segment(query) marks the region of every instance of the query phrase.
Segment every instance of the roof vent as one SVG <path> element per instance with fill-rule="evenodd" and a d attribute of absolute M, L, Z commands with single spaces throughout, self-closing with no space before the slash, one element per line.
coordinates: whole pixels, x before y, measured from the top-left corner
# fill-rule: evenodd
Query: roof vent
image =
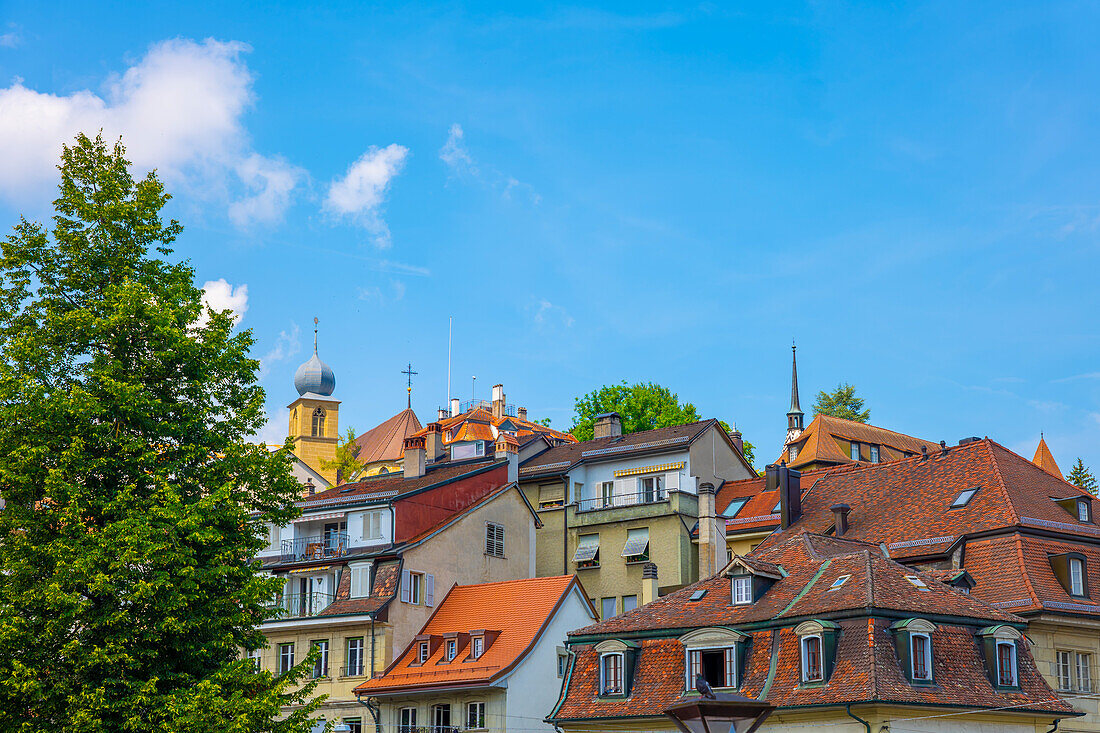
<path fill-rule="evenodd" d="M 948 454 L 948 449 L 945 441 L 941 439 L 940 444 L 940 455 L 942 456 Z"/>
<path fill-rule="evenodd" d="M 959 444 L 960 446 L 967 445 L 971 443 L 978 442 L 982 439 L 976 436 L 966 437 L 967 438 L 960 439 Z"/>
<path fill-rule="evenodd" d="M 922 462 L 928 459 L 929 455 L 927 446 L 922 444 L 921 447 L 921 460 Z"/>

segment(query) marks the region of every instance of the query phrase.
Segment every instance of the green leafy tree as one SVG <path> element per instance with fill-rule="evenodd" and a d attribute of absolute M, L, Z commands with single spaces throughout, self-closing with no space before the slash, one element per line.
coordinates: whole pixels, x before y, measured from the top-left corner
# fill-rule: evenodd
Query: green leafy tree
<path fill-rule="evenodd" d="M 355 480 L 362 472 L 364 464 L 357 459 L 362 448 L 356 443 L 356 437 L 354 429 L 349 426 L 343 442 L 337 444 L 335 451 L 335 459 L 331 461 L 322 458 L 321 463 L 323 469 L 335 471 L 337 476 L 337 483 L 347 483 Z"/>
<path fill-rule="evenodd" d="M 689 423 L 700 419 L 696 408 L 690 403 L 681 404 L 676 393 L 663 386 L 652 383 L 639 383 L 629 386 L 625 381 L 617 385 L 607 385 L 575 400 L 574 425 L 571 432 L 579 440 L 592 440 L 596 415 L 607 412 L 618 412 L 621 418 L 623 433 L 630 433 Z"/>
<path fill-rule="evenodd" d="M 819 391 L 813 409 L 815 414 L 826 415 L 866 423 L 870 417 L 870 409 L 864 409 L 864 400 L 856 395 L 854 386 L 846 383 L 840 383 L 832 392 Z"/>
<path fill-rule="evenodd" d="M 258 574 L 254 556 L 266 544 L 265 525 L 292 520 L 298 486 L 289 473 L 288 448 L 273 452 L 249 441 L 263 423 L 263 391 L 255 384 L 258 363 L 249 356 L 251 332 L 234 332 L 230 313 L 204 310 L 190 265 L 169 260 L 181 225 L 160 219 L 168 197 L 154 173 L 135 181 L 121 147 L 81 135 L 64 151 L 52 230 L 23 219 L 0 245 L 0 479 L 5 505 L 0 514 L 0 731 L 92 733 L 250 731 L 305 732 L 316 709 L 310 685 L 300 686 L 308 661 L 282 677 L 255 671 L 241 653 L 265 644 L 257 625 L 272 613 L 267 606 L 281 584 Z"/>
<path fill-rule="evenodd" d="M 1085 465 L 1080 457 L 1078 457 L 1067 479 L 1071 483 L 1088 492 L 1095 495 L 1098 493 L 1098 484 L 1097 480 Z"/>

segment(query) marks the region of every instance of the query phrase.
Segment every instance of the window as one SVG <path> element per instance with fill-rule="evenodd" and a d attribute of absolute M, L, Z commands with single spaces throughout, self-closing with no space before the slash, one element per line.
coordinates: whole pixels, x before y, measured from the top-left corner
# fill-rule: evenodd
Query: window
<path fill-rule="evenodd" d="M 831 591 L 839 589 L 850 577 L 850 575 L 842 575 L 835 579 L 834 581 L 827 590 Z"/>
<path fill-rule="evenodd" d="M 383 539 L 382 527 L 383 511 L 372 511 L 363 514 L 363 532 L 362 530 L 363 539 L 372 540 Z"/>
<path fill-rule="evenodd" d="M 782 500 L 781 500 L 777 502 L 772 511 L 772 514 L 779 514 L 781 511 Z"/>
<path fill-rule="evenodd" d="M 323 437 L 325 434 L 324 430 L 325 422 L 325 412 L 321 407 L 317 407 L 312 415 L 312 426 L 311 435 L 314 437 Z"/>
<path fill-rule="evenodd" d="M 1070 581 L 1070 591 L 1071 595 L 1080 596 L 1084 596 L 1084 563 L 1080 558 L 1071 557 L 1068 562 Z"/>
<path fill-rule="evenodd" d="M 1091 654 L 1083 653 L 1078 652 L 1075 656 L 1076 660 L 1077 688 L 1079 691 L 1091 692 Z"/>
<path fill-rule="evenodd" d="M 637 595 L 630 595 L 626 596 L 623 596 L 623 613 L 626 613 L 637 608 L 638 603 L 638 599 Z"/>
<path fill-rule="evenodd" d="M 286 674 L 294 665 L 294 643 L 279 644 L 278 674 Z"/>
<path fill-rule="evenodd" d="M 398 728 L 399 733 L 414 733 L 417 726 L 417 710 L 413 707 L 400 708 Z"/>
<path fill-rule="evenodd" d="M 931 649 L 930 636 L 923 634 L 911 634 L 911 666 L 912 679 L 916 680 L 931 681 L 932 677 L 931 668 Z"/>
<path fill-rule="evenodd" d="M 600 656 L 600 667 L 601 695 L 624 694 L 623 679 L 624 655 L 620 653 L 611 653 Z"/>
<path fill-rule="evenodd" d="M 905 576 L 908 581 L 919 590 L 924 591 L 930 591 L 930 589 L 924 581 L 918 577 L 910 575 L 911 576 Z"/>
<path fill-rule="evenodd" d="M 480 658 L 483 652 L 484 646 L 484 638 L 479 636 L 473 638 L 472 645 L 472 658 L 476 660 Z"/>
<path fill-rule="evenodd" d="M 450 704 L 437 704 L 432 706 L 431 711 L 432 729 L 433 733 L 442 733 L 451 727 L 451 708 Z"/>
<path fill-rule="evenodd" d="M 557 655 L 557 676 L 560 678 L 564 678 L 568 663 L 568 654 L 559 652 Z"/>
<path fill-rule="evenodd" d="M 1090 508 L 1089 501 L 1083 499 L 1077 501 L 1077 515 L 1080 522 L 1090 522 Z"/>
<path fill-rule="evenodd" d="M 739 498 L 737 499 L 733 499 L 722 513 L 722 516 L 726 518 L 734 518 L 745 505 L 748 501 L 748 498 Z"/>
<path fill-rule="evenodd" d="M 641 478 L 639 482 L 641 491 L 642 503 L 651 503 L 664 500 L 663 476 L 647 476 Z"/>
<path fill-rule="evenodd" d="M 434 575 L 402 570 L 401 601 L 416 605 L 422 604 L 430 607 L 434 605 Z"/>
<path fill-rule="evenodd" d="M 649 562 L 649 543 L 648 528 L 635 528 L 628 530 L 627 541 L 622 552 L 622 556 L 629 562 Z"/>
<path fill-rule="evenodd" d="M 328 676 L 329 648 L 329 644 L 328 640 L 316 640 L 311 643 L 312 647 L 318 650 L 318 655 L 313 665 L 312 677 L 316 679 Z"/>
<path fill-rule="evenodd" d="M 998 684 L 1002 686 L 1016 686 L 1016 647 L 1014 642 L 1010 641 L 998 641 L 996 646 L 997 652 L 997 676 Z"/>
<path fill-rule="evenodd" d="M 802 682 L 809 682 L 823 681 L 821 636 L 805 636 L 801 639 L 802 673 Z"/>
<path fill-rule="evenodd" d="M 344 718 L 343 720 L 344 724 L 348 726 L 349 733 L 363 733 L 362 722 L 361 718 Z"/>
<path fill-rule="evenodd" d="M 735 576 L 732 581 L 733 587 L 733 601 L 735 605 L 752 604 L 752 583 L 751 576 Z"/>
<path fill-rule="evenodd" d="M 856 461 L 860 461 L 860 444 L 857 442 L 852 442 L 850 448 L 850 456 L 851 460 Z"/>
<path fill-rule="evenodd" d="M 792 463 L 796 460 L 798 455 L 799 449 L 797 445 L 790 445 L 788 448 L 788 462 Z"/>
<path fill-rule="evenodd" d="M 950 505 L 950 508 L 958 508 L 966 506 L 979 489 L 976 487 L 961 491 Z"/>
<path fill-rule="evenodd" d="M 1058 689 L 1065 691 L 1073 689 L 1071 673 L 1072 669 L 1071 663 L 1072 657 L 1072 653 L 1068 651 L 1056 651 L 1056 673 Z"/>
<path fill-rule="evenodd" d="M 707 593 L 707 589 L 695 590 L 691 596 L 690 595 L 689 601 L 698 601 L 705 597 Z"/>
<path fill-rule="evenodd" d="M 505 531 L 503 526 L 489 521 L 486 525 L 485 554 L 494 557 L 504 558 L 504 543 Z"/>
<path fill-rule="evenodd" d="M 430 655 L 430 647 L 428 642 L 420 642 L 418 650 L 418 663 L 423 664 L 427 661 Z"/>
<path fill-rule="evenodd" d="M 351 563 L 347 568 L 350 573 L 349 596 L 353 598 L 366 597 L 370 595 L 370 583 L 371 563 Z"/>
<path fill-rule="evenodd" d="M 466 714 L 466 729 L 483 729 L 486 727 L 485 718 L 485 702 L 477 701 L 479 702 L 471 702 L 467 703 Z"/>
<path fill-rule="evenodd" d="M 349 676 L 356 676 L 364 674 L 364 641 L 363 637 L 348 638 L 346 642 L 345 674 Z"/>
<path fill-rule="evenodd" d="M 736 687 L 736 651 L 734 647 L 716 649 L 693 649 L 688 652 L 688 689 L 694 689 L 697 678 L 701 675 L 713 688 L 730 687 Z"/>
<path fill-rule="evenodd" d="M 605 620 L 614 617 L 616 614 L 617 600 L 615 597 L 607 597 L 602 599 L 601 605 L 602 613 L 601 619 Z"/>
<path fill-rule="evenodd" d="M 457 655 L 457 640 L 453 639 L 448 639 L 446 642 L 446 652 L 445 657 L 447 662 L 453 661 Z"/>
<path fill-rule="evenodd" d="M 578 569 L 599 567 L 599 534 L 588 534 L 578 536 L 578 545 L 573 559 Z"/>
<path fill-rule="evenodd" d="M 603 507 L 611 507 L 614 502 L 614 482 L 610 481 L 602 482 L 601 487 L 601 498 Z"/>
<path fill-rule="evenodd" d="M 870 455 L 870 462 L 874 463 L 878 463 L 880 460 L 879 446 L 875 445 L 871 445 L 869 449 Z"/>

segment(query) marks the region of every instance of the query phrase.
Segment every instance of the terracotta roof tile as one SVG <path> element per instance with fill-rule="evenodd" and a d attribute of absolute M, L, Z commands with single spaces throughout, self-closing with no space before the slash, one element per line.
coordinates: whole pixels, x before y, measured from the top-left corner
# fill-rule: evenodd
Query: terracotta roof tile
<path fill-rule="evenodd" d="M 328 489 L 298 503 L 303 510 L 319 509 L 342 504 L 363 502 L 375 497 L 389 497 L 426 488 L 436 484 L 452 481 L 468 473 L 472 473 L 492 466 L 495 461 L 491 458 L 482 460 L 456 463 L 444 463 L 428 466 L 425 475 L 417 478 L 405 478 L 403 473 L 398 472 L 369 477 L 355 482 Z"/>
<path fill-rule="evenodd" d="M 815 416 L 794 444 L 800 446 L 796 459 L 788 462 L 788 453 L 786 447 L 775 463 L 786 462 L 794 468 L 820 462 L 836 464 L 852 463 L 850 455 L 842 446 L 840 440 L 880 445 L 880 461 L 891 461 L 900 459 L 909 454 L 920 454 L 922 445 L 931 450 L 938 446 L 938 442 L 918 438 L 864 423 L 819 414 Z"/>
<path fill-rule="evenodd" d="M 345 570 L 333 602 L 318 615 L 326 616 L 357 613 L 362 614 L 375 614 L 387 606 L 396 595 L 400 576 L 401 560 L 396 559 L 378 562 L 374 569 L 373 584 L 370 597 L 350 598 L 350 583 L 351 573 Z"/>

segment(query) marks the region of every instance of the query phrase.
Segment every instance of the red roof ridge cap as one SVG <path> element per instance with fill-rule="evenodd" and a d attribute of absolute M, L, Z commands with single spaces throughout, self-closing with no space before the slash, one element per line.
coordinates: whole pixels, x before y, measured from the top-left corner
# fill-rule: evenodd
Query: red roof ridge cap
<path fill-rule="evenodd" d="M 997 459 L 993 452 L 992 447 L 996 442 L 986 436 L 980 442 L 985 448 L 989 459 L 992 464 L 995 478 L 1000 485 L 1007 505 L 1014 524 L 1019 525 L 1021 521 L 1008 490 L 1007 486 L 1000 471 Z"/>
<path fill-rule="evenodd" d="M 1021 574 L 1033 601 L 1042 607 L 1042 602 L 1037 594 L 1026 569 L 1027 568 L 1026 561 L 1023 555 L 1022 543 L 1020 534 L 1016 533 L 1014 537 L 1014 541 L 1016 545 L 1016 551 L 1018 559 L 1020 563 L 1021 570 Z"/>
<path fill-rule="evenodd" d="M 876 430 L 889 433 L 920 442 L 926 442 L 926 438 L 921 438 L 872 424 L 828 415 L 817 414 L 815 417 L 820 417 L 826 420 L 833 421 L 839 421 L 850 424 L 859 425 Z M 939 444 L 933 442 L 934 446 Z"/>
<path fill-rule="evenodd" d="M 869 677 L 870 699 L 875 700 L 880 699 L 877 690 L 877 673 L 876 675 L 877 664 L 870 664 Z M 871 659 L 875 660 L 875 618 L 872 616 L 868 618 L 868 643 Z"/>

